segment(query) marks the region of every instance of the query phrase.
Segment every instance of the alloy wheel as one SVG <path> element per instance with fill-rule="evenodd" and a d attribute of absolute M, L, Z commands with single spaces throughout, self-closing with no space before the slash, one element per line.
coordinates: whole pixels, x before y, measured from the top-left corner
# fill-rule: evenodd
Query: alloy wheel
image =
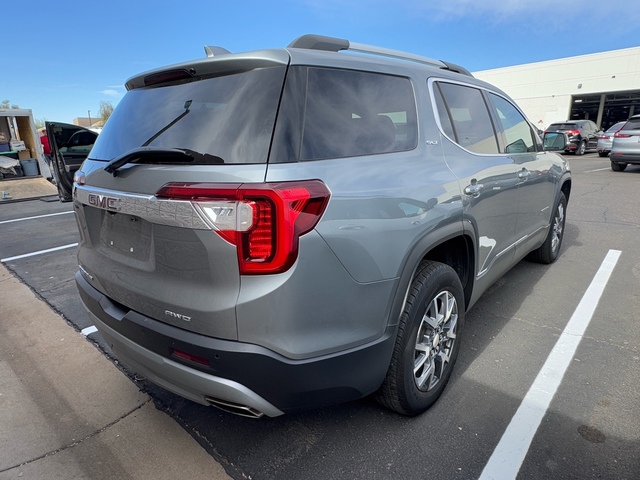
<path fill-rule="evenodd" d="M 455 297 L 448 291 L 442 291 L 429 304 L 420 324 L 417 335 L 414 356 L 414 380 L 419 390 L 428 391 L 434 388 L 444 376 L 450 362 L 457 335 L 458 306 Z"/>

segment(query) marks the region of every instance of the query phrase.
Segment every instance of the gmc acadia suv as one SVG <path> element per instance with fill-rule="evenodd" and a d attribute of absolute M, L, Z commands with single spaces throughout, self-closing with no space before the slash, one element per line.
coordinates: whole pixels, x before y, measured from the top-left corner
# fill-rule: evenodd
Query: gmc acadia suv
<path fill-rule="evenodd" d="M 409 416 L 426 410 L 444 390 L 460 349 L 465 313 L 488 287 L 525 256 L 546 264 L 555 261 L 561 246 L 571 182 L 569 164 L 560 156 L 543 148 L 543 142 L 514 102 L 503 92 L 447 62 L 328 37 L 304 35 L 285 48 L 233 54 L 219 47 L 205 47 L 208 57 L 143 73 L 127 80 L 125 93 L 75 177 L 73 200 L 81 237 L 76 278 L 81 298 L 100 333 L 122 362 L 162 387 L 194 401 L 246 416 L 271 416 L 356 399 L 374 393 L 383 405 Z M 551 133 L 544 144 L 563 151 L 567 137 Z"/>

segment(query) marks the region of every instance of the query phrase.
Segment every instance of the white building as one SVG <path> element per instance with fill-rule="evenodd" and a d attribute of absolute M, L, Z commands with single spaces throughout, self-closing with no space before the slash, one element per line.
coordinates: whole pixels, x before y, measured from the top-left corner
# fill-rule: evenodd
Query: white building
<path fill-rule="evenodd" d="M 636 113 L 640 113 L 640 47 L 623 49 L 562 59 L 483 71 L 473 72 L 474 76 L 493 84 L 502 89 L 514 99 L 532 122 L 543 130 L 551 123 L 572 119 L 591 119 L 604 129 Z"/>

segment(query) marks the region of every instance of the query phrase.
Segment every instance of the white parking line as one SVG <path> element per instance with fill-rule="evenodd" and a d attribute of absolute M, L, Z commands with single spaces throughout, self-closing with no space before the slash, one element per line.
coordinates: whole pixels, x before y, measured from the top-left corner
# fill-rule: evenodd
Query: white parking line
<path fill-rule="evenodd" d="M 48 217 L 74 213 L 74 211 L 65 211 L 67 212 L 63 212 L 41 215 L 21 218 L 15 219 L 10 220 L 0 221 L 0 224 L 4 224 L 16 222 L 36 219 Z"/>
<path fill-rule="evenodd" d="M 25 254 L 12 257 L 5 258 L 0 260 L 1 263 L 5 263 L 11 261 L 17 260 L 30 257 L 48 253 L 65 249 L 72 248 L 78 246 L 78 243 L 75 243 L 57 247 L 55 247 L 50 249 L 42 250 Z"/>
<path fill-rule="evenodd" d="M 621 252 L 616 250 L 610 250 L 546 361 L 510 423 L 480 476 L 480 480 L 507 480 L 516 478 L 536 432 L 556 392 L 592 317 Z"/>
<path fill-rule="evenodd" d="M 605 171 L 610 170 L 610 168 L 599 168 L 601 169 L 597 169 L 585 171 L 585 173 L 590 173 L 594 172 Z"/>
<path fill-rule="evenodd" d="M 87 327 L 82 330 L 81 329 L 81 334 L 86 337 L 87 336 L 93 333 L 97 332 L 97 328 L 94 326 L 89 326 L 91 327 Z"/>

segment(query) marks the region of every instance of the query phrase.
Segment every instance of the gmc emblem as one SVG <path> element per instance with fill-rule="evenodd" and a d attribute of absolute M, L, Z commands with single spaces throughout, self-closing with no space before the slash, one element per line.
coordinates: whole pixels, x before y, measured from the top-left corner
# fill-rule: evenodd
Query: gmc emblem
<path fill-rule="evenodd" d="M 93 206 L 103 209 L 114 211 L 119 211 L 118 202 L 118 198 L 110 197 L 103 195 L 89 193 L 88 197 L 88 203 Z"/>

